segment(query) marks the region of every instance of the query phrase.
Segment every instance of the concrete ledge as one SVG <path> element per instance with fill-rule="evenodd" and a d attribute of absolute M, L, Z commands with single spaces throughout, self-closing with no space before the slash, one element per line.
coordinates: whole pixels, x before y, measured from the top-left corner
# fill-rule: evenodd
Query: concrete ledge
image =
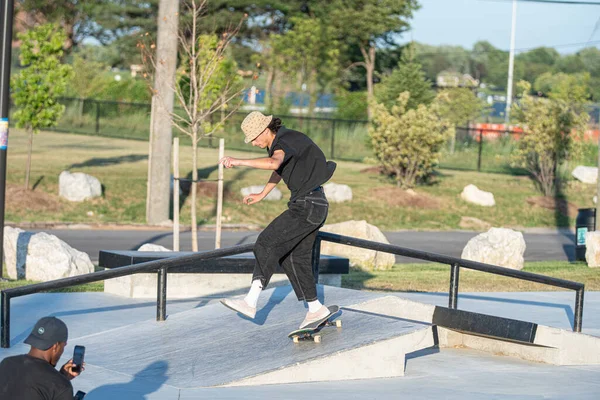
<path fill-rule="evenodd" d="M 426 322 L 437 326 L 439 347 L 465 347 L 490 353 L 495 355 L 510 356 L 536 362 L 541 362 L 556 365 L 600 365 L 600 338 L 579 333 L 532 323 L 459 310 L 452 310 L 442 307 L 420 303 L 392 296 L 380 300 L 386 303 L 384 314 L 395 317 Z M 378 308 L 377 301 L 370 301 L 357 306 L 368 311 Z M 492 329 L 488 326 L 482 326 L 491 321 L 498 326 Z M 447 326 L 439 325 L 441 322 Z"/>
<path fill-rule="evenodd" d="M 172 299 L 218 296 L 248 289 L 251 283 L 251 274 L 254 268 L 255 260 L 253 253 L 245 253 L 238 255 L 208 260 L 189 265 L 184 265 L 170 269 L 167 278 L 167 298 Z M 112 279 L 105 281 L 104 292 L 131 298 L 156 298 L 157 292 L 157 273 L 141 273 Z M 190 252 L 150 252 L 101 250 L 99 258 L 99 266 L 106 268 L 117 268 L 140 263 L 185 255 L 194 254 Z M 340 257 L 321 255 L 319 266 L 319 284 L 341 287 L 342 275 L 349 273 L 349 259 Z M 290 283 L 280 267 L 270 282 L 270 287 L 285 285 Z"/>
<path fill-rule="evenodd" d="M 217 274 L 203 273 L 196 274 L 184 273 L 169 273 L 167 279 L 167 299 L 177 299 L 214 296 L 221 297 L 225 294 L 246 290 L 250 287 L 251 277 L 248 273 L 241 274 L 221 273 Z M 103 292 L 130 298 L 149 298 L 156 299 L 157 293 L 157 273 L 138 274 L 106 280 Z M 319 284 L 341 287 L 341 275 L 337 274 L 319 275 Z M 285 274 L 278 273 L 272 277 L 269 287 L 275 287 L 289 284 L 289 280 Z"/>

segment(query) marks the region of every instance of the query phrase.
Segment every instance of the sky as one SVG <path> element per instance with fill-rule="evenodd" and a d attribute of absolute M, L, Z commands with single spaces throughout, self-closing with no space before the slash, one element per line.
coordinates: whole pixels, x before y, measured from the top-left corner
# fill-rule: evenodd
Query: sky
<path fill-rule="evenodd" d="M 510 46 L 512 7 L 512 1 L 500 0 L 418 0 L 422 7 L 415 12 L 411 24 L 411 31 L 405 33 L 400 41 L 405 42 L 412 40 L 429 45 L 459 45 L 471 50 L 474 43 L 481 40 L 486 40 L 499 49 L 508 50 Z M 562 54 L 574 53 L 587 46 L 557 46 L 588 42 L 600 17 L 600 6 L 582 5 L 545 4 L 524 2 L 517 2 L 517 15 L 515 48 L 523 50 L 542 46 L 553 47 Z M 591 39 L 597 43 L 589 44 L 600 48 L 600 29 L 598 29 Z M 600 0 L 578 0 L 580 1 L 600 3 Z"/>

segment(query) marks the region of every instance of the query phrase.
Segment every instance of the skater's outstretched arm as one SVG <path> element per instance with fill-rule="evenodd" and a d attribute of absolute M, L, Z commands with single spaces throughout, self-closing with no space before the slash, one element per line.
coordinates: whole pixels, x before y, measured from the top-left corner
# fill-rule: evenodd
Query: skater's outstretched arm
<path fill-rule="evenodd" d="M 250 205 L 258 202 L 265 198 L 281 180 L 281 176 L 274 171 L 271 176 L 268 182 L 265 186 L 262 192 L 258 194 L 250 194 L 244 197 L 243 203 Z"/>
<path fill-rule="evenodd" d="M 223 158 L 218 162 L 222 164 L 227 168 L 231 168 L 235 166 L 244 166 L 259 169 L 276 171 L 280 167 L 283 162 L 285 155 L 284 150 L 276 150 L 272 157 L 261 158 L 253 159 L 239 159 L 227 156 Z"/>

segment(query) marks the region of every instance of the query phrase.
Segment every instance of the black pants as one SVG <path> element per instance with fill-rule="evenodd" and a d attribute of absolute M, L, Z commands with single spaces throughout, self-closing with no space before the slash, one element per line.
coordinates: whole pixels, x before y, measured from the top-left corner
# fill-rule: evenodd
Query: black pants
<path fill-rule="evenodd" d="M 281 265 L 293 288 L 298 300 L 313 301 L 317 299 L 316 284 L 317 274 L 313 274 L 313 249 L 319 228 L 324 224 L 328 213 L 328 203 L 322 188 L 319 188 L 302 197 L 288 203 L 288 209 L 272 221 L 259 235 L 254 247 L 256 262 L 253 275 L 253 280 L 260 279 L 263 287 L 266 288 L 273 274 L 279 265 Z"/>

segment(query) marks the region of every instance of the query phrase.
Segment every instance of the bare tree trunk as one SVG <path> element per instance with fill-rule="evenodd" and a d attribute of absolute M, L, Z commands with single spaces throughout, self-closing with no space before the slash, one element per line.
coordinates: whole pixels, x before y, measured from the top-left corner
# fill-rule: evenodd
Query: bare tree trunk
<path fill-rule="evenodd" d="M 25 189 L 29 189 L 30 174 L 31 166 L 32 149 L 33 145 L 33 135 L 34 135 L 32 127 L 28 127 L 29 136 L 28 145 L 28 154 L 26 170 L 25 185 Z"/>
<path fill-rule="evenodd" d="M 198 177 L 197 158 L 197 137 L 198 135 L 195 126 L 194 131 L 192 143 L 192 152 L 193 154 L 192 165 L 191 208 L 191 220 L 192 229 L 191 233 L 192 239 L 192 251 L 197 252 L 198 250 L 197 222 L 197 208 L 196 206 Z"/>
<path fill-rule="evenodd" d="M 374 76 L 375 64 L 376 50 L 375 46 L 371 44 L 367 50 L 363 45 L 360 49 L 364 59 L 366 70 L 367 95 L 368 105 L 367 109 L 368 113 L 368 119 L 371 120 L 372 114 L 371 109 L 369 105 L 374 96 L 373 78 Z"/>
<path fill-rule="evenodd" d="M 178 22 L 179 0 L 159 0 L 159 7 L 157 48 L 156 57 L 158 61 L 155 73 L 155 82 L 154 87 L 157 99 L 153 112 L 154 129 L 149 145 L 152 156 L 149 162 L 149 184 L 147 200 L 147 210 L 146 219 L 148 223 L 153 224 L 163 222 L 169 219 L 169 196 L 172 130 L 170 115 L 173 111 L 174 95 L 172 87 L 174 86 L 178 44 Z"/>
<path fill-rule="evenodd" d="M 273 107 L 273 85 L 275 73 L 275 68 L 271 66 L 268 70 L 266 79 L 265 96 L 265 101 L 267 108 L 268 109 Z"/>

